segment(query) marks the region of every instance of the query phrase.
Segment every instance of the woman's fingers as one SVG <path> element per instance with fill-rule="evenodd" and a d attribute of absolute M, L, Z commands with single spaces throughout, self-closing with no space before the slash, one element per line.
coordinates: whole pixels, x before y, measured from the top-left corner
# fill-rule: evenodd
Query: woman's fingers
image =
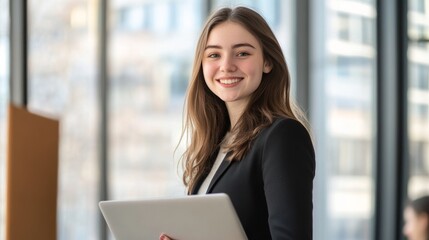
<path fill-rule="evenodd" d="M 159 240 L 174 240 L 172 239 L 166 235 L 167 234 L 162 233 L 159 238 Z"/>

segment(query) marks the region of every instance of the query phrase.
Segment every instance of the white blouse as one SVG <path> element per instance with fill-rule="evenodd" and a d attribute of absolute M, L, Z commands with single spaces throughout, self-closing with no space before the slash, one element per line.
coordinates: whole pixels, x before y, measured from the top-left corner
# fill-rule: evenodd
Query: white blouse
<path fill-rule="evenodd" d="M 226 155 L 226 152 L 222 151 L 222 149 L 220 149 L 214 164 L 210 172 L 204 181 L 201 185 L 198 191 L 198 193 L 199 195 L 206 194 L 206 193 L 211 182 L 215 174 L 222 162 Z"/>

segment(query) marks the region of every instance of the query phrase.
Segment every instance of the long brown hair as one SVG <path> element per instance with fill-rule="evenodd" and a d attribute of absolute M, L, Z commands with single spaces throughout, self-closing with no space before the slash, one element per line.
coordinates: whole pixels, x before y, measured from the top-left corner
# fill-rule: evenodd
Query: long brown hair
<path fill-rule="evenodd" d="M 199 178 L 210 170 L 213 164 L 210 160 L 212 155 L 220 145 L 225 135 L 231 126 L 226 106 L 223 101 L 210 91 L 204 80 L 202 65 L 202 57 L 211 30 L 221 23 L 228 21 L 240 24 L 259 40 L 265 61 L 271 64 L 272 70 L 268 73 L 263 74 L 261 84 L 252 95 L 248 104 L 241 117 L 231 131 L 233 142 L 228 144 L 226 148 L 230 153 L 230 160 L 241 160 L 250 148 L 251 142 L 261 130 L 270 125 L 275 117 L 285 117 L 295 119 L 308 126 L 307 122 L 302 112 L 293 102 L 290 96 L 290 78 L 288 68 L 280 46 L 274 34 L 263 17 L 253 10 L 245 7 L 219 9 L 210 16 L 205 24 L 196 47 L 194 63 L 185 103 L 185 117 L 182 138 L 186 135 L 187 139 L 190 138 L 190 142 L 181 158 L 184 170 L 183 181 L 188 188 L 188 193 L 191 192 Z"/>

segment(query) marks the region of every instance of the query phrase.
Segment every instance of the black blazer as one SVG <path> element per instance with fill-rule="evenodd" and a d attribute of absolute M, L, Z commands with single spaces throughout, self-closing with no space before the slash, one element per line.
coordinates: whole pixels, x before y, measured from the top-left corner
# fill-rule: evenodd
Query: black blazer
<path fill-rule="evenodd" d="M 239 161 L 228 161 L 226 156 L 213 178 L 206 193 L 225 193 L 229 195 L 249 240 L 253 239 L 262 240 L 274 239 L 303 240 L 312 239 L 312 201 L 313 179 L 315 175 L 315 153 L 310 137 L 306 129 L 296 120 L 281 118 L 276 120 L 273 124 L 262 131 L 253 142 L 252 146 L 244 158 Z M 196 194 L 206 176 L 203 176 L 198 182 L 191 194 Z M 213 158 L 217 158 L 217 153 L 213 153 Z"/>

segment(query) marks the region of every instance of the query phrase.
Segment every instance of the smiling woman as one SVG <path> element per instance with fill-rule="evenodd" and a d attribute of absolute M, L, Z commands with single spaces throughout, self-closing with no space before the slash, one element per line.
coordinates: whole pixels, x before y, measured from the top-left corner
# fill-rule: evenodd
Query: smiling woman
<path fill-rule="evenodd" d="M 244 7 L 219 9 L 210 16 L 197 43 L 194 64 L 186 101 L 184 135 L 187 131 L 192 138 L 183 156 L 184 170 L 183 180 L 189 194 L 225 193 L 230 197 L 248 238 L 253 239 L 312 239 L 312 200 L 313 180 L 315 173 L 315 155 L 311 139 L 306 127 L 307 121 L 298 107 L 294 105 L 290 93 L 290 79 L 288 69 L 279 43 L 265 20 L 254 10 Z M 168 239 L 167 234 L 160 235 L 160 239 Z"/>

